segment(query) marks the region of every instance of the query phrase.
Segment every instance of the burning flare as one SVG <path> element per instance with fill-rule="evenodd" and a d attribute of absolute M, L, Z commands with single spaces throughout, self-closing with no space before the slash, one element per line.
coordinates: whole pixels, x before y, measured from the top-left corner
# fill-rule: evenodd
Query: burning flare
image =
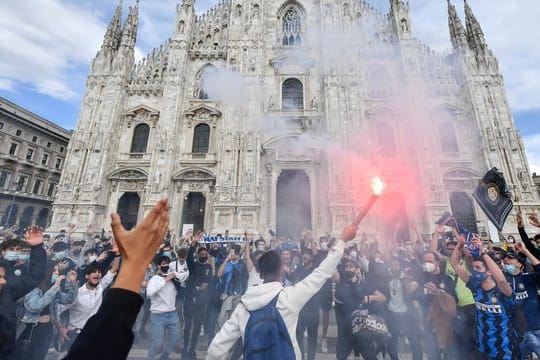
<path fill-rule="evenodd" d="M 373 194 L 373 195 L 378 196 L 380 196 L 382 193 L 385 187 L 385 185 L 381 178 L 377 177 L 374 177 L 372 181 L 371 186 Z"/>

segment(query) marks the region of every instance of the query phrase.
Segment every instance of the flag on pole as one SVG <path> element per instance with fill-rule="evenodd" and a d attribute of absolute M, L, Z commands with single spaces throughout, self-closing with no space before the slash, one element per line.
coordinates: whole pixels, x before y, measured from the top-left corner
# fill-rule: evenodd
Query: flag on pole
<path fill-rule="evenodd" d="M 508 191 L 506 183 L 502 173 L 496 168 L 493 168 L 488 171 L 480 181 L 476 189 L 473 194 L 473 196 L 484 212 L 494 225 L 501 231 L 508 216 L 513 206 L 510 192 Z"/>

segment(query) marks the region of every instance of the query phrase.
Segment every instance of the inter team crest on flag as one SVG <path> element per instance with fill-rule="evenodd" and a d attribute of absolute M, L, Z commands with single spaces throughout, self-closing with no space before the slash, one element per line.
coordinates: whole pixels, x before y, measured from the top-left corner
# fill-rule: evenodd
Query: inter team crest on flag
<path fill-rule="evenodd" d="M 513 206 L 513 204 L 504 178 L 497 168 L 493 168 L 485 174 L 483 178 L 480 181 L 473 195 L 475 199 L 485 213 L 498 230 L 501 231 L 508 216 Z"/>

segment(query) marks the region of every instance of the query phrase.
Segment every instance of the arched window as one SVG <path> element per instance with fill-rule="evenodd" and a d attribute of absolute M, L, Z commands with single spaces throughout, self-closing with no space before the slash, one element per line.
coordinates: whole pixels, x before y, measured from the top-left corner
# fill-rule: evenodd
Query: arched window
<path fill-rule="evenodd" d="M 453 125 L 449 122 L 446 121 L 439 123 L 439 133 L 441 145 L 442 152 L 457 152 L 459 151 L 457 139 Z"/>
<path fill-rule="evenodd" d="M 44 228 L 48 227 L 49 211 L 48 209 L 44 208 L 39 213 L 36 221 L 36 225 L 41 227 Z"/>
<path fill-rule="evenodd" d="M 368 96 L 375 98 L 384 98 L 389 97 L 393 95 L 393 91 L 392 80 L 387 70 L 383 66 L 377 65 L 371 68 L 368 72 L 366 76 Z"/>
<path fill-rule="evenodd" d="M 145 124 L 140 124 L 135 127 L 133 137 L 131 148 L 131 153 L 146 153 L 150 129 L 149 125 Z"/>
<path fill-rule="evenodd" d="M 31 225 L 32 225 L 32 222 L 35 209 L 31 206 L 24 208 L 20 222 L 20 228 L 25 229 Z"/>
<path fill-rule="evenodd" d="M 18 211 L 18 205 L 16 204 L 12 204 L 14 205 L 9 205 L 6 209 L 4 215 L 4 226 L 6 226 L 10 227 L 14 225 L 17 219 Z"/>
<path fill-rule="evenodd" d="M 303 93 L 303 86 L 302 82 L 297 79 L 291 78 L 284 81 L 282 85 L 282 110 L 300 110 L 304 108 Z"/>
<path fill-rule="evenodd" d="M 377 138 L 379 147 L 382 154 L 387 155 L 392 155 L 396 153 L 396 148 L 394 132 L 390 124 L 384 123 L 379 123 L 376 128 L 377 132 Z"/>
<path fill-rule="evenodd" d="M 214 66 L 210 65 L 205 65 L 199 72 L 196 79 L 197 87 L 195 93 L 195 97 L 202 100 L 206 100 L 212 97 L 211 91 L 208 90 L 211 89 L 211 82 L 213 78 L 217 72 L 217 70 Z"/>
<path fill-rule="evenodd" d="M 192 152 L 193 153 L 203 154 L 208 152 L 209 148 L 210 132 L 210 127 L 206 124 L 200 124 L 194 128 L 194 134 Z"/>
<path fill-rule="evenodd" d="M 302 41 L 301 20 L 302 22 L 301 14 L 299 10 L 295 7 L 290 7 L 283 16 L 282 31 L 283 31 L 282 40 L 282 44 L 285 46 L 289 46 L 300 45 Z"/>

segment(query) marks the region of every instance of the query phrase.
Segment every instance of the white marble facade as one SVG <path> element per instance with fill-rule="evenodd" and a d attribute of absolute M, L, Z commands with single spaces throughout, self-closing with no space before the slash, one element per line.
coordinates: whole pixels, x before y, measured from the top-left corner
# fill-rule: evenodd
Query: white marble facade
<path fill-rule="evenodd" d="M 133 57 L 138 27 L 138 5 L 132 8 L 122 25 L 121 9 L 117 9 L 90 70 L 78 122 L 70 144 L 54 210 L 52 230 L 65 227 L 68 222 L 108 227 L 110 212 L 115 211 L 124 193 L 136 193 L 141 201 L 133 216 L 140 218 L 163 194 L 171 198 L 171 228 L 180 231 L 186 203 L 193 192 L 204 196 L 204 227 L 208 233 L 248 231 L 261 234 L 277 227 L 277 182 L 283 170 L 301 170 L 309 181 L 311 228 L 317 235 L 327 231 L 336 234 L 350 220 L 359 207 L 351 195 L 348 176 L 327 157 L 323 143 L 335 141 L 369 161 L 383 157 L 382 164 L 395 153 L 413 152 L 425 198 L 421 212 L 404 204 L 412 236 L 416 227 L 422 235 L 432 231 L 434 219 L 450 208 L 451 192 L 471 193 L 481 175 L 494 165 L 504 172 L 517 204 L 525 214 L 539 205 L 520 137 L 516 130 L 498 64 L 471 9 L 466 3 L 464 26 L 450 3 L 448 12 L 453 51 L 449 54 L 438 54 L 414 38 L 408 4 L 398 0 L 392 0 L 388 15 L 361 0 L 305 0 L 293 1 L 225 0 L 200 17 L 194 13 L 194 1 L 184 0 L 177 7 L 177 15 L 170 39 L 136 64 Z M 205 80 L 218 73 L 232 77 L 230 94 L 206 95 Z M 282 84 L 290 78 L 301 82 L 301 104 L 288 109 Z M 382 121 L 395 139 L 391 154 L 381 153 L 376 134 L 358 139 L 359 134 L 375 134 Z M 210 128 L 208 151 L 194 152 L 194 129 L 202 123 Z M 132 152 L 134 132 L 139 124 L 148 125 L 148 143 L 144 152 Z M 486 218 L 475 204 L 474 213 L 479 228 L 487 230 Z M 385 232 L 371 219 L 366 230 L 376 238 Z M 298 147 L 295 141 L 306 134 L 316 141 Z M 515 233 L 515 219 L 511 215 L 505 233 Z M 445 144 L 444 131 L 457 134 Z M 340 34 L 337 48 L 329 34 Z M 242 87 L 233 86 L 236 78 L 242 78 Z M 402 145 L 411 143 L 411 136 L 415 137 L 413 149 Z M 351 30 L 355 39 L 347 46 Z"/>

